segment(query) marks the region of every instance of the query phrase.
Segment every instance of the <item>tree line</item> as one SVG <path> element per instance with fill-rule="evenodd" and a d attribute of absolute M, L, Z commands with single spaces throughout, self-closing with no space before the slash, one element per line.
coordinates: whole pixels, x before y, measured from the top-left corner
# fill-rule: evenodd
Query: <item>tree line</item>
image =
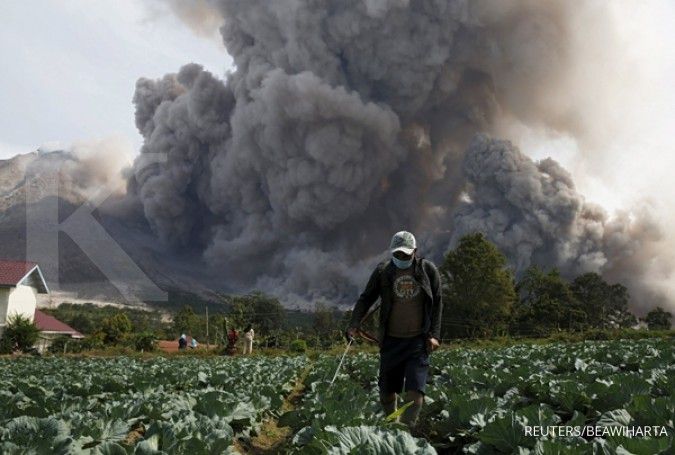
<path fill-rule="evenodd" d="M 570 281 L 564 279 L 556 268 L 546 270 L 532 265 L 517 280 L 505 257 L 481 232 L 463 236 L 455 249 L 448 252 L 439 268 L 443 278 L 443 290 L 444 308 L 442 324 L 444 338 L 477 338 L 497 336 L 547 336 L 560 331 L 576 332 L 591 329 L 626 328 L 635 326 L 639 320 L 627 308 L 630 297 L 627 288 L 619 283 L 608 284 L 599 274 L 591 272 L 582 274 Z M 671 314 L 658 306 L 648 313 L 644 320 L 650 329 L 670 329 Z"/>
<path fill-rule="evenodd" d="M 470 339 L 500 336 L 523 337 L 544 337 L 560 332 L 581 332 L 591 329 L 627 328 L 637 325 L 638 319 L 628 308 L 630 297 L 626 287 L 619 283 L 609 283 L 596 273 L 583 273 L 569 282 L 555 269 L 545 270 L 533 265 L 517 278 L 508 264 L 506 257 L 481 232 L 464 236 L 455 248 L 447 252 L 438 269 L 442 275 L 444 308 L 442 323 L 442 338 L 447 339 Z M 223 296 L 220 303 L 192 302 L 184 296 L 181 305 L 157 311 L 150 311 L 134 308 L 99 307 L 92 304 L 63 304 L 53 309 L 43 310 L 87 336 L 85 340 L 77 344 L 79 350 L 102 349 L 111 346 L 124 346 L 146 351 L 153 350 L 155 339 L 176 340 L 182 333 L 195 338 L 203 345 L 224 346 L 229 328 L 240 331 L 250 323 L 256 329 L 256 344 L 261 347 L 282 348 L 328 348 L 341 341 L 351 316 L 351 310 L 344 311 L 326 301 L 317 302 L 311 312 L 288 310 L 273 296 L 258 292 L 248 294 Z M 37 336 L 27 323 L 10 325 L 0 341 L 0 352 L 8 351 L 19 340 L 31 340 Z M 672 314 L 657 306 L 642 321 L 652 330 L 670 329 Z M 365 330 L 376 333 L 377 311 L 364 324 Z M 61 351 L 65 339 L 53 345 L 54 351 Z M 211 314 L 206 315 L 207 304 Z M 27 341 L 19 344 L 32 345 Z"/>
<path fill-rule="evenodd" d="M 154 350 L 156 340 L 176 340 L 183 334 L 196 339 L 202 346 L 221 347 L 227 344 L 227 333 L 231 328 L 241 332 L 248 324 L 252 324 L 256 332 L 256 346 L 288 349 L 295 341 L 302 341 L 300 350 L 308 348 L 328 348 L 341 339 L 341 325 L 346 324 L 345 312 L 325 302 L 317 302 L 311 312 L 286 309 L 277 298 L 260 292 L 254 292 L 246 295 L 225 296 L 220 303 L 211 302 L 208 307 L 202 302 L 184 305 L 175 311 L 161 311 L 82 304 L 64 303 L 55 308 L 43 310 L 85 335 L 85 341 L 69 344 L 68 350 L 94 350 L 117 346 L 147 351 Z M 65 339 L 55 343 L 52 350 L 56 352 L 62 352 Z"/>

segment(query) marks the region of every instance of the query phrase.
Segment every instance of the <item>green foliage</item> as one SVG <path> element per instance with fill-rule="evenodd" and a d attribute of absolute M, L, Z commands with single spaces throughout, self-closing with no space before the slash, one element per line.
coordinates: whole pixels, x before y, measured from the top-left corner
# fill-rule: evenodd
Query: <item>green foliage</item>
<path fill-rule="evenodd" d="M 283 329 L 292 329 L 299 328 L 304 331 L 312 329 L 314 320 L 311 312 L 291 309 L 286 309 L 283 327 Z"/>
<path fill-rule="evenodd" d="M 289 348 L 291 352 L 302 353 L 306 352 L 307 350 L 307 344 L 305 340 L 300 339 L 296 339 L 291 342 Z"/>
<path fill-rule="evenodd" d="M 200 454 L 237 454 L 233 446 L 235 436 L 245 439 L 259 431 L 263 417 L 281 407 L 284 394 L 289 394 L 296 376 L 307 364 L 304 356 L 272 358 L 216 358 L 204 359 L 180 356 L 170 360 L 160 357 L 149 360 L 136 360 L 124 357 L 109 359 L 93 358 L 77 359 L 58 357 L 14 360 L 0 359 L 0 372 L 8 386 L 0 389 L 0 453 L 119 454 L 133 453 Z M 137 435 L 139 439 L 128 440 L 128 435 Z"/>
<path fill-rule="evenodd" d="M 247 295 L 237 296 L 231 296 L 228 301 L 232 311 L 228 318 L 235 327 L 239 330 L 243 329 L 247 324 L 252 323 L 257 334 L 263 334 L 275 330 L 283 329 L 286 315 L 286 311 L 278 299 L 259 292 L 255 292 Z"/>
<path fill-rule="evenodd" d="M 85 335 L 90 335 L 101 329 L 102 325 L 104 319 L 111 317 L 118 313 L 120 309 L 113 306 L 98 306 L 91 303 L 77 304 L 63 303 L 56 308 L 42 310 L 62 321 Z M 157 333 L 162 333 L 167 331 L 168 327 L 166 323 L 162 322 L 162 313 L 155 311 L 148 311 L 129 307 L 123 309 L 136 332 L 151 331 Z"/>
<path fill-rule="evenodd" d="M 132 330 L 132 326 L 131 322 L 126 314 L 122 312 L 118 312 L 112 316 L 105 318 L 102 322 L 101 330 L 103 334 L 105 342 L 112 344 L 122 342 Z"/>
<path fill-rule="evenodd" d="M 56 338 L 48 348 L 48 352 L 55 354 L 61 354 L 65 352 L 66 354 L 79 353 L 90 351 L 102 350 L 106 348 L 106 345 L 104 341 L 104 335 L 101 331 L 96 334 L 87 336 L 83 339 L 78 340 L 65 336 Z"/>
<path fill-rule="evenodd" d="M 4 329 L 0 341 L 0 353 L 10 353 L 15 347 L 24 352 L 33 348 L 39 337 L 40 331 L 29 318 L 20 314 L 16 314 L 8 317 L 7 324 Z"/>
<path fill-rule="evenodd" d="M 670 329 L 671 323 L 672 314 L 669 312 L 664 310 L 658 305 L 657 307 L 649 312 L 645 317 L 645 321 L 648 325 L 649 330 L 666 330 Z"/>
<path fill-rule="evenodd" d="M 586 315 L 567 282 L 562 278 L 557 270 L 553 269 L 547 273 L 532 265 L 526 272 L 515 288 L 521 298 L 514 309 L 512 321 L 512 329 L 515 333 L 531 335 L 548 335 L 554 331 L 567 330 L 582 330 L 586 325 Z"/>
<path fill-rule="evenodd" d="M 524 425 L 547 427 L 562 425 L 666 425 L 669 435 L 661 438 L 634 438 L 631 453 L 663 453 L 673 441 L 673 430 L 670 418 L 675 410 L 675 382 L 666 372 L 675 368 L 673 339 L 646 339 L 633 341 L 601 341 L 564 344 L 531 345 L 521 344 L 502 348 L 440 350 L 431 356 L 430 379 L 426 392 L 428 403 L 423 407 L 418 426 L 413 433 L 426 439 L 429 446 L 422 449 L 413 447 L 426 441 L 412 438 L 401 447 L 392 439 L 398 432 L 400 424 L 388 421 L 382 412 L 373 378 L 377 377 L 378 356 L 359 353 L 347 356 L 334 383 L 329 383 L 339 361 L 339 356 L 320 355 L 305 381 L 305 393 L 301 406 L 282 415 L 279 423 L 290 427 L 295 433 L 292 439 L 292 453 L 366 453 L 366 446 L 375 453 L 435 453 L 434 445 L 442 453 L 550 453 L 595 453 L 600 445 L 606 445 L 605 453 L 621 453 L 616 449 L 627 442 L 609 438 L 557 438 L 553 441 L 524 434 Z"/>
<path fill-rule="evenodd" d="M 138 333 L 133 336 L 132 341 L 134 348 L 138 351 L 150 352 L 156 350 L 156 337 L 154 333 L 148 332 L 141 332 L 143 333 Z"/>
<path fill-rule="evenodd" d="M 199 320 L 192 307 L 185 305 L 173 317 L 173 332 L 178 335 L 183 334 L 187 334 L 192 335 L 194 330 L 198 327 Z"/>
<path fill-rule="evenodd" d="M 234 439 L 245 440 L 261 432 L 262 419 L 279 415 L 279 426 L 289 426 L 293 434 L 277 453 L 302 454 L 349 453 L 484 453 L 636 453 L 663 454 L 671 452 L 674 432 L 672 417 L 675 412 L 675 345 L 671 338 L 518 345 L 485 349 L 443 349 L 430 356 L 429 382 L 419 424 L 412 434 L 382 412 L 377 389 L 378 355 L 359 352 L 347 355 L 334 382 L 330 383 L 341 356 L 321 354 L 310 365 L 306 356 L 272 357 L 199 358 L 182 356 L 137 360 L 127 357 L 78 359 L 59 357 L 32 359 L 0 359 L 0 374 L 8 387 L 0 388 L 0 453 L 220 453 L 235 454 Z M 562 425 L 614 426 L 664 426 L 669 434 L 658 437 L 572 437 L 540 438 L 524 434 L 524 425 L 547 427 Z M 281 414 L 283 401 L 302 377 L 304 392 L 294 409 Z M 610 334 L 630 331 L 593 329 L 598 333 Z M 633 331 L 642 335 L 658 332 Z M 127 438 L 136 433 L 140 440 Z"/>
<path fill-rule="evenodd" d="M 305 453 L 324 453 L 327 446 L 333 449 L 330 453 L 356 454 L 360 453 L 377 454 L 393 454 L 428 455 L 437 453 L 427 441 L 413 437 L 410 433 L 402 429 L 387 430 L 373 426 L 364 425 L 356 427 L 337 427 L 330 425 L 315 433 L 313 441 L 304 448 Z"/>
<path fill-rule="evenodd" d="M 316 302 L 313 314 L 313 328 L 316 333 L 321 334 L 331 333 L 335 325 L 334 316 L 334 309 L 329 308 L 327 304 L 323 302 Z"/>
<path fill-rule="evenodd" d="M 610 285 L 596 273 L 587 273 L 577 277 L 571 284 L 571 289 L 575 297 L 580 303 L 586 315 L 586 324 L 591 327 L 596 328 L 623 327 L 630 327 L 636 324 L 635 318 L 628 310 L 629 297 L 627 289 L 621 284 Z"/>
<path fill-rule="evenodd" d="M 13 346 L 12 340 L 9 338 L 4 336 L 0 336 L 0 355 L 8 354 L 12 352 Z"/>
<path fill-rule="evenodd" d="M 454 250 L 448 252 L 440 269 L 443 276 L 445 286 L 443 292 L 444 304 L 453 310 L 443 312 L 443 336 L 456 337 L 465 337 L 488 336 L 506 333 L 510 313 L 516 298 L 512 275 L 506 264 L 506 259 L 500 251 L 480 233 L 465 235 Z"/>

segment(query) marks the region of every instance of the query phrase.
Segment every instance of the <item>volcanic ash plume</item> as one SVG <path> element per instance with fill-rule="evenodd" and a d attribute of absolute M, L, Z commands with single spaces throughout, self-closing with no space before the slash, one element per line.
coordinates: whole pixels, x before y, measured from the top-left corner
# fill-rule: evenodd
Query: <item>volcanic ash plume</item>
<path fill-rule="evenodd" d="M 462 233 L 480 228 L 506 252 L 519 271 L 530 264 L 554 265 L 571 275 L 592 269 L 624 277 L 623 270 L 640 271 L 640 255 L 624 248 L 654 241 L 658 235 L 645 235 L 630 228 L 618 229 L 599 208 L 590 207 L 575 191 L 569 175 L 552 160 L 534 163 L 509 145 L 480 136 L 468 145 L 474 134 L 503 132 L 504 120 L 581 135 L 576 107 L 565 104 L 566 95 L 577 89 L 567 76 L 574 60 L 571 31 L 604 19 L 603 7 L 586 2 L 549 1 L 351 0 L 299 1 L 214 0 L 200 3 L 200 18 L 208 8 L 222 20 L 221 35 L 236 67 L 223 81 L 193 63 L 159 80 L 139 79 L 134 99 L 137 125 L 145 140 L 129 183 L 129 196 L 137 198 L 154 231 L 177 251 L 198 251 L 231 289 L 258 288 L 293 299 L 328 297 L 348 304 L 365 281 L 368 269 L 380 258 L 392 233 L 404 228 L 416 232 L 427 249 L 421 252 L 438 260 Z M 162 155 L 166 161 L 148 165 L 146 157 Z M 460 197 L 467 188 L 471 203 Z M 186 19 L 196 28 L 194 15 Z"/>
<path fill-rule="evenodd" d="M 455 244 L 463 234 L 478 231 L 487 233 L 507 256 L 519 272 L 532 265 L 559 268 L 564 275 L 572 277 L 585 272 L 602 272 L 607 279 L 619 281 L 628 285 L 637 298 L 653 300 L 660 298 L 644 284 L 647 278 L 649 259 L 658 253 L 653 248 L 661 238 L 660 230 L 647 213 L 636 219 L 627 214 L 620 214 L 611 220 L 602 208 L 586 203 L 575 189 L 571 176 L 552 159 L 535 162 L 520 152 L 508 141 L 494 140 L 484 135 L 477 135 L 468 147 L 463 168 L 467 183 L 468 199 L 456 208 L 451 244 Z"/>

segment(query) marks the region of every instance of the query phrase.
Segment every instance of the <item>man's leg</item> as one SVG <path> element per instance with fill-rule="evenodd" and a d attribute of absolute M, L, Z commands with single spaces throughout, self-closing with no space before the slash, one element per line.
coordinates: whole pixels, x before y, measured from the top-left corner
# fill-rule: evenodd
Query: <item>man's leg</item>
<path fill-rule="evenodd" d="M 404 375 L 405 374 L 404 365 L 394 365 L 393 367 L 383 362 L 381 357 L 379 377 L 378 381 L 380 400 L 385 416 L 387 416 L 394 412 L 397 408 L 397 392 L 401 391 L 403 387 Z"/>
<path fill-rule="evenodd" d="M 424 400 L 424 395 L 418 391 L 414 390 L 407 390 L 405 398 L 405 403 L 414 402 L 402 413 L 400 421 L 405 424 L 410 428 L 414 427 L 416 423 L 422 407 Z"/>
<path fill-rule="evenodd" d="M 396 411 L 397 407 L 397 397 L 396 393 L 380 393 L 380 402 L 384 410 L 385 416 L 387 416 Z"/>
<path fill-rule="evenodd" d="M 426 350 L 424 337 L 420 337 L 415 343 L 412 348 L 410 356 L 406 361 L 405 370 L 405 386 L 406 392 L 405 403 L 413 402 L 403 413 L 400 421 L 412 429 L 416 424 L 424 401 L 424 393 L 428 373 L 429 363 L 429 356 Z"/>

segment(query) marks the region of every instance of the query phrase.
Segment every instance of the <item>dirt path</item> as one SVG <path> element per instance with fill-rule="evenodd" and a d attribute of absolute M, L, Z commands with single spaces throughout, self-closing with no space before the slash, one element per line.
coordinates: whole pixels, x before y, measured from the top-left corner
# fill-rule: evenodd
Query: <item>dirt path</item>
<path fill-rule="evenodd" d="M 234 446 L 243 454 L 256 454 L 254 455 L 277 453 L 278 449 L 292 436 L 292 430 L 288 427 L 279 427 L 276 418 L 268 417 L 263 422 L 259 434 L 250 440 L 250 442 L 238 441 Z M 314 361 L 310 361 L 304 369 L 298 376 L 293 389 L 286 397 L 280 409 L 281 414 L 295 409 L 302 399 L 305 390 L 304 381 L 311 370 L 314 366 Z"/>

